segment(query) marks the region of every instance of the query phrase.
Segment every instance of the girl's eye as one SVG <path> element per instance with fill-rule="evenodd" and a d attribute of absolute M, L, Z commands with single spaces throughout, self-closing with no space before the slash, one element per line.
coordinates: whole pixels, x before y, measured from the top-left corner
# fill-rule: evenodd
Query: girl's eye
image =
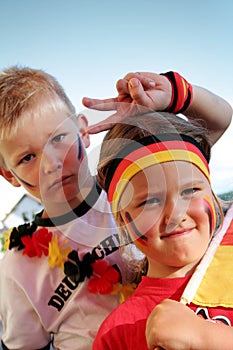
<path fill-rule="evenodd" d="M 160 202 L 159 198 L 153 197 L 151 198 L 150 198 L 146 200 L 139 204 L 141 205 L 138 206 L 142 206 L 156 204 L 160 203 Z"/>
<path fill-rule="evenodd" d="M 54 143 L 58 143 L 62 141 L 64 139 L 65 135 L 66 134 L 58 134 L 60 135 L 56 135 L 56 136 L 52 138 L 52 142 Z"/>
<path fill-rule="evenodd" d="M 33 154 L 29 154 L 27 155 L 20 160 L 19 164 L 23 163 L 27 163 L 35 157 L 35 155 Z"/>
<path fill-rule="evenodd" d="M 195 193 L 200 190 L 200 189 L 196 187 L 196 188 L 194 187 L 192 188 L 190 188 L 183 190 L 181 194 L 184 196 L 189 196 Z"/>

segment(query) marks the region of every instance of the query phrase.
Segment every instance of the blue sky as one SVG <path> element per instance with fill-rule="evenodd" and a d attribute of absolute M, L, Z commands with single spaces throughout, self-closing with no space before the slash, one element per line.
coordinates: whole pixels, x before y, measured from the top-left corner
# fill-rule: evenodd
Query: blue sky
<path fill-rule="evenodd" d="M 0 24 L 0 69 L 16 64 L 25 65 L 43 69 L 57 77 L 64 87 L 78 111 L 82 110 L 81 97 L 88 96 L 101 98 L 115 95 L 115 81 L 130 71 L 145 71 L 164 72 L 170 70 L 178 71 L 194 84 L 202 86 L 220 95 L 233 104 L 233 27 L 232 22 L 233 4 L 231 0 L 160 1 L 154 0 L 120 0 L 116 1 L 106 0 L 6 0 L 0 0 L 1 19 Z M 229 150 L 233 145 L 233 127 L 231 126 L 220 142 L 214 148 L 211 164 L 213 185 L 218 192 L 227 187 L 233 189 L 233 166 Z M 100 135 L 93 138 L 93 144 L 100 142 Z"/>

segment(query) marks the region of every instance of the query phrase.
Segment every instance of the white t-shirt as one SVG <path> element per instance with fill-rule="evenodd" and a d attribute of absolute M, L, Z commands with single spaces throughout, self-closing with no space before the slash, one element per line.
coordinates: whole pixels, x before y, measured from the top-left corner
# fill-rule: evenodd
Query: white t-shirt
<path fill-rule="evenodd" d="M 48 263 L 48 257 L 43 256 L 30 258 L 14 248 L 6 253 L 0 263 L 0 315 L 3 325 L 3 335 L 2 339 L 7 348 L 12 349 L 30 350 L 43 348 L 49 343 L 51 334 L 54 334 L 54 348 L 65 350 L 90 350 L 97 331 L 104 318 L 118 305 L 118 295 L 110 295 L 91 294 L 88 290 L 88 278 L 77 285 L 68 278 L 60 267 L 51 268 Z M 59 241 L 68 240 L 67 245 L 78 252 L 80 261 L 85 253 L 90 252 L 99 257 L 104 257 L 110 265 L 117 264 L 121 271 L 125 269 L 118 250 L 113 251 L 119 244 L 116 226 L 106 198 L 106 194 L 102 191 L 100 195 L 94 193 L 95 202 L 90 209 L 83 203 L 70 214 L 59 218 L 52 223 L 47 219 L 39 219 L 39 226 L 46 226 L 50 231 L 59 236 Z M 47 227 L 55 223 L 56 227 Z"/>

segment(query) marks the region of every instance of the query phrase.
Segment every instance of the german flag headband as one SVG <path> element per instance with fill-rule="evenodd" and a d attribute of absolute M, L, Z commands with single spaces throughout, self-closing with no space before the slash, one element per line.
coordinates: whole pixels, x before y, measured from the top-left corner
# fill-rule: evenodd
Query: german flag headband
<path fill-rule="evenodd" d="M 106 188 L 108 196 L 108 199 L 112 206 L 112 210 L 114 214 L 117 212 L 119 200 L 129 180 L 140 171 L 152 165 L 175 161 L 185 161 L 193 164 L 199 168 L 208 180 L 210 183 L 210 176 L 207 156 L 199 144 L 191 137 L 186 135 L 174 133 L 170 133 L 168 134 L 161 134 L 154 136 L 149 136 L 133 142 L 123 148 L 117 155 L 106 176 Z"/>

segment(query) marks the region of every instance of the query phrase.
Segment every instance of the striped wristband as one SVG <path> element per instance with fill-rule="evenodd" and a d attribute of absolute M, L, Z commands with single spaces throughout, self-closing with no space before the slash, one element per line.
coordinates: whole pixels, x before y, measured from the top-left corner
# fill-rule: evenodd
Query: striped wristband
<path fill-rule="evenodd" d="M 191 103 L 193 98 L 193 92 L 192 85 L 185 80 L 179 73 L 170 71 L 165 73 L 161 73 L 161 76 L 162 75 L 168 78 L 168 79 L 171 83 L 172 87 L 172 96 L 171 101 L 169 105 L 166 110 L 167 112 L 174 113 L 180 113 L 187 109 Z"/>

